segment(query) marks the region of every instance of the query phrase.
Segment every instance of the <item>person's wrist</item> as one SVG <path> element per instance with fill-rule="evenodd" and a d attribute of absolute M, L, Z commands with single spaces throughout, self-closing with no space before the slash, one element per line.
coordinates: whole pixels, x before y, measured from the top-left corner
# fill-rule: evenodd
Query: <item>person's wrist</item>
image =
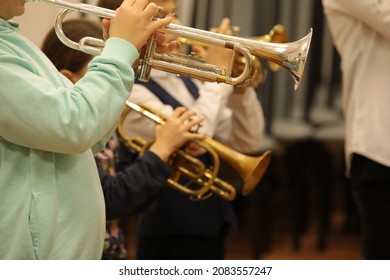
<path fill-rule="evenodd" d="M 171 152 L 165 147 L 156 142 L 150 147 L 150 151 L 151 151 L 157 155 L 163 162 L 167 162 L 171 154 Z"/>

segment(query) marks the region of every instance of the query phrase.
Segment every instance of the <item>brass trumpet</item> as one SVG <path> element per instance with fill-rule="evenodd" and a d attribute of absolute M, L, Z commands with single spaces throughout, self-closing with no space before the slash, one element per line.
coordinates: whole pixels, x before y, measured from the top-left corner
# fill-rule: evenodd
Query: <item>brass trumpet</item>
<path fill-rule="evenodd" d="M 211 155 L 213 159 L 213 166 L 209 168 L 205 167 L 203 162 L 187 154 L 181 150 L 176 151 L 171 157 L 168 164 L 173 171 L 167 182 L 171 186 L 183 192 L 193 199 L 198 200 L 206 199 L 214 194 L 219 196 L 226 200 L 231 201 L 236 197 L 237 191 L 234 186 L 217 177 L 219 169 L 219 165 L 220 159 L 224 160 L 228 165 L 232 166 L 244 181 L 244 185 L 241 191 L 242 195 L 246 196 L 251 193 L 263 176 L 267 169 L 271 159 L 271 153 L 268 151 L 258 157 L 254 157 L 241 154 L 210 138 L 206 138 L 203 140 L 194 142 Z M 124 132 L 123 125 L 124 120 L 127 114 L 133 110 L 153 121 L 157 124 L 164 125 L 166 117 L 160 113 L 158 114 L 148 107 L 127 101 L 126 103 L 127 107 L 123 112 L 119 123 L 118 130 L 119 137 L 126 143 L 128 147 L 142 154 L 147 150 L 150 144 L 143 140 L 137 137 L 130 137 Z M 192 182 L 200 186 L 198 189 L 190 189 L 189 186 Z M 178 181 L 182 178 L 186 178 L 189 182 L 185 184 Z"/>
<path fill-rule="evenodd" d="M 312 34 L 312 29 L 310 29 L 308 34 L 298 41 L 287 43 L 280 43 L 260 42 L 253 40 L 220 34 L 179 25 L 172 23 L 158 31 L 181 37 L 232 50 L 242 55 L 246 61 L 243 72 L 237 77 L 232 77 L 230 73 L 224 74 L 222 69 L 214 65 L 208 64 L 190 57 L 186 58 L 182 56 L 173 53 L 169 54 L 161 54 L 155 53 L 155 47 L 156 43 L 152 37 L 145 46 L 140 56 L 138 63 L 134 66 L 137 79 L 146 82 L 150 79 L 150 72 L 152 68 L 164 71 L 187 76 L 210 82 L 224 83 L 238 86 L 242 86 L 250 83 L 252 68 L 252 55 L 266 59 L 279 65 L 288 71 L 295 81 L 295 89 L 297 89 L 302 78 L 305 65 L 309 51 Z M 62 42 L 69 47 L 78 50 L 94 55 L 100 54 L 105 43 L 103 40 L 91 37 L 82 38 L 79 42 L 74 42 L 65 36 L 62 30 L 62 22 L 66 14 L 75 11 L 110 19 L 115 16 L 115 11 L 88 4 L 79 4 L 71 3 L 61 0 L 26 0 L 26 2 L 32 2 L 36 1 L 51 4 L 63 8 L 57 16 L 55 24 L 55 28 L 57 35 Z"/>

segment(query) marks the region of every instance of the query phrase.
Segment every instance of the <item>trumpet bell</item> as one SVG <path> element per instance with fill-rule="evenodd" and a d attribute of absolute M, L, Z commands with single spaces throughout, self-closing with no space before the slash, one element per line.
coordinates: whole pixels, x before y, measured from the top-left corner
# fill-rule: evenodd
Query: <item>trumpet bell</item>
<path fill-rule="evenodd" d="M 244 176 L 244 185 L 242 189 L 242 195 L 245 196 L 249 195 L 252 192 L 263 177 L 268 168 L 269 165 L 272 157 L 272 155 L 270 151 L 266 151 L 263 155 L 257 158 L 253 158 L 253 162 L 250 162 L 249 158 L 248 160 L 247 158 L 248 163 L 247 164 L 254 167 L 252 171 L 247 172 L 246 176 L 244 172 L 241 176 Z M 243 170 L 247 170 L 244 167 Z"/>
<path fill-rule="evenodd" d="M 263 177 L 270 163 L 273 154 L 269 151 L 264 152 L 262 155 L 257 157 L 253 156 L 248 156 L 233 150 L 218 142 L 210 138 L 206 138 L 205 140 L 213 149 L 217 151 L 219 157 L 234 169 L 245 183 L 240 191 L 243 196 L 247 196 L 255 189 L 257 185 Z"/>
<path fill-rule="evenodd" d="M 304 72 L 304 68 L 307 60 L 309 50 L 312 37 L 312 29 L 310 29 L 308 34 L 304 37 L 294 42 L 286 43 L 279 43 L 257 42 L 252 40 L 246 39 L 240 39 L 239 41 L 246 46 L 253 55 L 264 58 L 286 69 L 290 73 L 293 78 L 295 82 L 294 89 L 297 90 L 299 86 Z"/>

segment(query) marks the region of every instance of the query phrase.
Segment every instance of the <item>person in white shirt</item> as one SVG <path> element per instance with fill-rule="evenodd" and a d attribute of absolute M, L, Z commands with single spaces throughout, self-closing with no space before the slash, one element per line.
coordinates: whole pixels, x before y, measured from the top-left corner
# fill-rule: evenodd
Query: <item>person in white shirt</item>
<path fill-rule="evenodd" d="M 145 84 L 136 84 L 129 100 L 136 103 L 143 103 L 160 112 L 167 115 L 171 113 L 176 106 L 183 106 L 196 112 L 200 116 L 205 118 L 199 131 L 240 152 L 250 154 L 259 152 L 264 130 L 264 119 L 261 105 L 253 88 L 249 87 L 237 92 L 233 86 L 224 84 L 209 83 L 178 76 L 174 74 L 152 70 L 150 82 Z M 224 259 L 224 242 L 229 228 L 237 224 L 236 217 L 231 204 L 216 195 L 204 201 L 193 201 L 183 194 L 172 188 L 165 188 L 160 198 L 155 201 L 140 217 L 138 227 L 137 259 Z M 128 115 L 124 124 L 125 130 L 148 140 L 154 140 L 154 123 L 134 113 Z M 227 68 L 230 63 L 231 53 L 218 47 L 208 47 L 207 54 L 207 62 Z M 167 14 L 175 13 L 175 1 L 154 1 L 158 5 L 164 7 Z M 231 34 L 229 19 L 223 19 L 218 32 Z"/>
<path fill-rule="evenodd" d="M 135 84 L 129 100 L 135 103 L 142 103 L 166 115 L 170 114 L 176 106 L 183 106 L 194 111 L 205 119 L 199 131 L 240 152 L 250 154 L 259 152 L 264 130 L 264 118 L 261 105 L 253 88 L 248 87 L 238 93 L 233 86 L 225 84 L 209 83 L 178 76 L 174 74 L 152 70 L 150 82 L 143 84 Z M 236 217 L 231 204 L 215 195 L 204 201 L 191 201 L 187 196 L 173 188 L 165 188 L 160 198 L 154 201 L 140 217 L 138 227 L 137 259 L 224 259 L 224 242 L 228 227 L 237 225 Z M 155 124 L 136 113 L 127 114 L 124 129 L 131 135 L 137 135 L 148 141 L 155 139 L 154 128 Z M 217 65 L 230 65 L 231 52 L 217 47 L 209 47 L 207 51 L 208 62 Z M 164 8 L 162 12 L 166 14 L 173 14 L 176 9 L 176 1 L 170 1 L 159 0 L 153 2 Z M 220 33 L 231 34 L 229 19 L 223 19 L 218 29 Z M 107 6 L 107 1 L 101 0 L 98 5 L 112 9 L 116 7 Z M 108 1 L 112 4 L 119 1 Z"/>
<path fill-rule="evenodd" d="M 354 197 L 361 215 L 361 227 L 362 231 L 363 255 L 365 259 L 390 259 L 390 147 L 389 143 L 390 133 L 390 81 L 388 68 L 390 64 L 390 0 L 322 0 L 323 5 L 334 43 L 341 57 L 341 66 L 343 77 L 343 106 L 346 123 L 346 141 L 345 145 L 347 172 L 350 176 Z"/>

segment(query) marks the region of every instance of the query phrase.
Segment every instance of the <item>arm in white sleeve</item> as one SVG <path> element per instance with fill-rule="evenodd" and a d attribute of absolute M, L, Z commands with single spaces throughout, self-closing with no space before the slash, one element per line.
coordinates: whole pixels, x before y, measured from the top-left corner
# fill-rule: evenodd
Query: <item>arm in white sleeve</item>
<path fill-rule="evenodd" d="M 264 133 L 265 123 L 262 107 L 253 88 L 248 88 L 244 94 L 232 94 L 229 99 L 228 106 L 225 110 L 224 117 L 219 121 L 217 130 L 215 136 L 216 139 L 242 153 L 255 153 L 259 151 Z"/>
<path fill-rule="evenodd" d="M 390 0 L 358 0 L 360 1 L 352 0 L 323 0 L 323 3 L 326 13 L 331 14 L 332 12 L 336 12 L 348 15 L 349 17 L 361 22 L 362 22 L 380 34 L 388 40 L 390 40 Z"/>
<path fill-rule="evenodd" d="M 209 83 L 205 83 L 200 86 L 199 92 L 200 96 L 195 102 L 191 109 L 197 112 L 198 115 L 204 117 L 204 122 L 203 120 L 202 126 L 198 131 L 214 138 L 215 133 L 223 114 L 233 90 L 232 86 L 224 84 Z"/>

